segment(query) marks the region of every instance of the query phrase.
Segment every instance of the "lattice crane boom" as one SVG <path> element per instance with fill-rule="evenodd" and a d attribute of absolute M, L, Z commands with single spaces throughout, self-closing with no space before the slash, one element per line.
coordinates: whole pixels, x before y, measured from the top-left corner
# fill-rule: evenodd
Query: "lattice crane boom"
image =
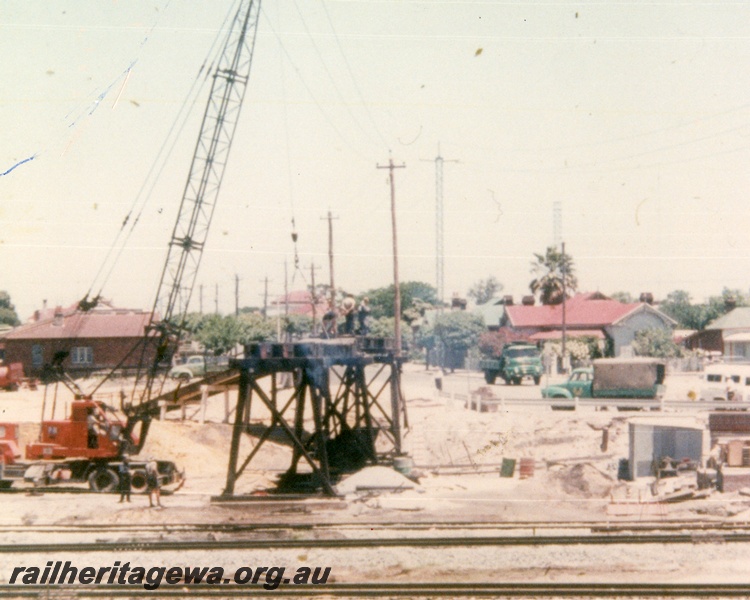
<path fill-rule="evenodd" d="M 160 372 L 160 363 L 171 354 L 184 323 L 224 174 L 249 78 L 260 12 L 260 0 L 242 0 L 228 33 L 220 58 L 212 75 L 211 88 L 183 195 L 168 248 L 168 252 L 154 303 L 146 341 L 142 347 L 141 366 L 149 365 L 147 371 L 137 377 L 132 400 L 129 406 L 124 407 L 133 421 L 146 417 L 149 401 Z M 160 307 L 164 311 L 157 320 Z"/>

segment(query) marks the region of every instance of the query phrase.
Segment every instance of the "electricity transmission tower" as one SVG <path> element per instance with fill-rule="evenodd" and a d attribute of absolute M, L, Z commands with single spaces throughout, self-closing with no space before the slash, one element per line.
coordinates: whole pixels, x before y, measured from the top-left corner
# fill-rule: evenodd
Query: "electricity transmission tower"
<path fill-rule="evenodd" d="M 444 238 L 444 210 L 443 187 L 443 166 L 445 162 L 460 162 L 457 160 L 446 160 L 441 156 L 440 147 L 438 144 L 438 156 L 434 159 L 436 171 L 436 283 L 437 297 L 441 307 L 444 300 L 444 255 L 445 251 Z"/>

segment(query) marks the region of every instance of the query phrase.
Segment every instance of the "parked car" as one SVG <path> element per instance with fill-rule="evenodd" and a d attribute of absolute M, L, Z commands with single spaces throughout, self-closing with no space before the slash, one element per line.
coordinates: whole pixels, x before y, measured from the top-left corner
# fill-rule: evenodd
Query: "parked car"
<path fill-rule="evenodd" d="M 170 370 L 169 375 L 171 378 L 184 381 L 188 381 L 194 378 L 201 378 L 210 373 L 223 371 L 229 369 L 229 359 L 224 356 L 215 357 L 213 356 L 194 355 L 187 358 L 183 364 L 177 365 Z"/>

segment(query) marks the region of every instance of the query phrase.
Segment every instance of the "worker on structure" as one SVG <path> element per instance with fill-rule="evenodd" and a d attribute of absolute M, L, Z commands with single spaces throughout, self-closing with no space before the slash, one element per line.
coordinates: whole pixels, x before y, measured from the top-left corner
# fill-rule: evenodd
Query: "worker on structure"
<path fill-rule="evenodd" d="M 361 302 L 358 308 L 357 314 L 358 322 L 358 333 L 363 336 L 369 333 L 368 323 L 368 319 L 371 311 L 369 304 L 369 297 L 364 297 Z"/>
<path fill-rule="evenodd" d="M 354 325 L 356 302 L 354 298 L 351 294 L 347 294 L 342 303 L 341 310 L 342 315 L 345 317 L 345 329 L 344 333 L 351 336 L 354 332 Z"/>
<path fill-rule="evenodd" d="M 327 339 L 335 337 L 336 333 L 336 323 L 337 313 L 333 304 L 330 304 L 328 310 L 324 314 L 322 318 L 323 337 Z"/>
<path fill-rule="evenodd" d="M 132 481 L 130 467 L 128 458 L 124 457 L 118 469 L 120 496 L 119 504 L 126 500 L 130 503 L 131 487 L 131 483 Z"/>

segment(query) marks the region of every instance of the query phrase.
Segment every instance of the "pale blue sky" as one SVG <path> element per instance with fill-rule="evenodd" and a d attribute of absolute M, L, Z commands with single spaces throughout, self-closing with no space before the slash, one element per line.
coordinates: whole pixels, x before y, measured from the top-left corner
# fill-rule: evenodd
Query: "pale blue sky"
<path fill-rule="evenodd" d="M 354 292 L 389 284 L 392 278 L 389 197 L 386 172 L 375 168 L 390 156 L 407 167 L 396 172 L 402 280 L 435 281 L 435 168 L 438 143 L 446 160 L 444 171 L 446 295 L 465 292 L 474 281 L 494 274 L 516 297 L 527 293 L 530 259 L 553 241 L 553 202 L 563 203 L 563 238 L 577 265 L 581 290 L 653 292 L 658 298 L 675 289 L 687 289 L 696 300 L 721 292 L 722 286 L 750 289 L 750 219 L 746 199 L 750 178 L 750 74 L 750 6 L 739 2 L 498 2 L 265 0 L 249 88 L 201 271 L 205 310 L 213 309 L 215 283 L 219 285 L 221 311 L 233 310 L 234 276 L 239 274 L 242 305 L 259 304 L 265 275 L 274 294 L 283 290 L 285 257 L 294 276 L 291 219 L 296 218 L 300 264 L 318 266 L 317 280 L 328 279 L 326 211 L 335 213 L 336 284 Z M 0 178 L 1 257 L 6 273 L 0 288 L 8 290 L 24 318 L 42 303 L 71 304 L 86 292 L 142 185 L 232 2 L 161 0 L 5 0 L 0 6 L 3 144 L 0 148 L 0 173 L 34 156 Z M 205 93 L 198 100 L 121 259 L 103 291 L 120 306 L 150 307 L 196 139 Z M 293 287 L 305 285 L 298 272 Z"/>

